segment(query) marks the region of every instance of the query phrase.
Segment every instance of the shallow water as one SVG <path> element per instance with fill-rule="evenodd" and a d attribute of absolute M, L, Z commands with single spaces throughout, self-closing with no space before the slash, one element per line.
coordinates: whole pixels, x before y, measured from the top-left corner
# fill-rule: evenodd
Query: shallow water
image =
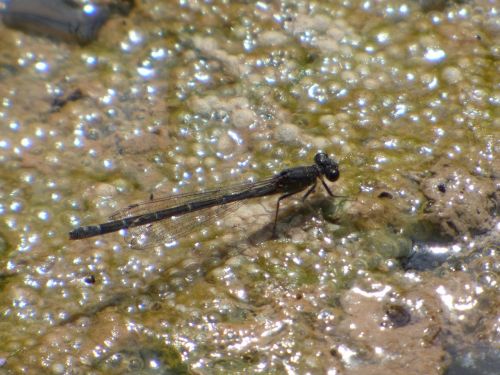
<path fill-rule="evenodd" d="M 96 41 L 84 47 L 0 27 L 0 252 L 1 256 L 0 293 L 0 365 L 10 373 L 83 373 L 88 374 L 189 372 L 194 373 L 232 373 L 429 374 L 488 373 L 498 358 L 498 228 L 498 130 L 500 123 L 500 25 L 496 3 L 485 1 L 449 5 L 428 12 L 416 2 L 247 2 L 144 1 L 127 16 L 114 15 L 103 27 Z M 310 164 L 318 149 L 331 154 L 340 162 L 341 178 L 330 188 L 349 199 L 328 199 L 320 185 L 306 203 L 288 199 L 280 212 L 277 240 L 270 236 L 276 197 L 251 202 L 220 221 L 163 248 L 131 250 L 118 234 L 83 241 L 68 241 L 68 232 L 76 226 L 101 222 L 120 207 L 158 195 L 203 189 L 223 183 L 263 178 L 291 166 Z"/>

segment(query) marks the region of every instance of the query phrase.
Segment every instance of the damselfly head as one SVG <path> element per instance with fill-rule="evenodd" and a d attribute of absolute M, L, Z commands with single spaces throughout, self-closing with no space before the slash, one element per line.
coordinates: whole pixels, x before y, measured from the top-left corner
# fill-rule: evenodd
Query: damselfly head
<path fill-rule="evenodd" d="M 317 153 L 314 159 L 315 163 L 319 168 L 321 174 L 325 176 L 328 180 L 332 182 L 336 181 L 339 177 L 339 173 L 338 164 L 331 158 L 325 153 Z"/>

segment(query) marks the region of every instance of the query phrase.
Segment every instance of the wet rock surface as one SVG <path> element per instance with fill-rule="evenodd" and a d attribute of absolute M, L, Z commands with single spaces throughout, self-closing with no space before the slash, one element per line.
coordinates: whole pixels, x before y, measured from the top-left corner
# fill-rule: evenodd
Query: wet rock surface
<path fill-rule="evenodd" d="M 489 176 L 480 176 L 472 174 L 468 169 L 454 161 L 441 158 L 430 170 L 430 176 L 423 179 L 421 183 L 421 187 L 427 201 L 424 211 L 424 219 L 437 226 L 444 237 L 452 238 L 469 237 L 477 234 L 481 234 L 491 230 L 496 223 L 497 214 L 499 209 L 498 193 L 493 175 Z"/>
<path fill-rule="evenodd" d="M 148 0 L 127 5 L 107 20 L 91 43 L 84 46 L 0 27 L 0 372 L 17 373 L 235 373 L 443 374 L 460 366 L 475 372 L 494 365 L 499 328 L 499 240 L 491 186 L 498 190 L 498 136 L 500 95 L 497 84 L 500 37 L 497 12 L 489 1 L 439 2 L 439 8 L 424 13 L 420 2 L 392 1 L 328 1 L 224 2 Z M 86 241 L 69 241 L 68 232 L 78 226 L 100 223 L 122 207 L 175 193 L 189 193 L 235 183 L 261 180 L 291 166 L 308 165 L 317 151 L 327 152 L 340 163 L 340 179 L 329 186 L 337 198 L 328 197 L 320 181 L 305 202 L 300 194 L 281 203 L 275 239 L 272 232 L 277 196 L 252 201 L 191 233 L 184 232 L 195 220 L 177 221 L 181 239 L 143 250 L 130 248 L 120 232 Z M 114 4 L 119 2 L 102 0 L 94 4 Z"/>

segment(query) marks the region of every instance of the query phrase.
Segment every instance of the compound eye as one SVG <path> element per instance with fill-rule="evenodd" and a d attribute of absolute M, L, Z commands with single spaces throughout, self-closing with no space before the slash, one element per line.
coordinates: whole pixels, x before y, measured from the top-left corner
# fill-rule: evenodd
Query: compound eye
<path fill-rule="evenodd" d="M 323 165 L 328 162 L 329 158 L 327 154 L 320 152 L 315 155 L 314 160 L 317 165 Z"/>
<path fill-rule="evenodd" d="M 338 164 L 325 153 L 320 152 L 316 154 L 314 159 L 316 164 L 319 168 L 321 172 L 329 181 L 333 182 L 337 180 L 339 176 Z"/>
<path fill-rule="evenodd" d="M 331 165 L 329 169 L 326 170 L 324 174 L 327 179 L 332 182 L 336 181 L 339 177 L 339 171 L 337 165 L 335 164 L 336 165 Z"/>

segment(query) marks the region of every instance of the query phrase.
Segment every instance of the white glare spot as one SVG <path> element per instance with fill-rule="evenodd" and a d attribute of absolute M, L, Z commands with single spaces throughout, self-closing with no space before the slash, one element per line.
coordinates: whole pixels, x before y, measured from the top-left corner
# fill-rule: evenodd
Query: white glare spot
<path fill-rule="evenodd" d="M 210 75 L 204 72 L 198 72 L 194 75 L 197 80 L 201 82 L 209 82 L 211 77 L 210 76 Z"/>
<path fill-rule="evenodd" d="M 384 142 L 385 147 L 389 149 L 393 149 L 397 147 L 397 142 L 398 144 L 397 140 L 393 139 L 389 140 Z"/>
<path fill-rule="evenodd" d="M 404 4 L 400 6 L 399 11 L 401 15 L 405 15 L 409 14 L 409 9 L 408 5 Z"/>
<path fill-rule="evenodd" d="M 240 145 L 244 142 L 243 141 L 240 137 L 239 134 L 231 130 L 227 132 L 228 136 L 236 143 L 239 145 Z"/>
<path fill-rule="evenodd" d="M 425 54 L 424 52 L 424 57 L 426 61 L 433 62 L 438 62 L 442 60 L 446 57 L 446 54 L 444 50 L 435 48 L 427 48 Z"/>
<path fill-rule="evenodd" d="M 35 63 L 35 70 L 39 72 L 43 73 L 48 71 L 49 65 L 45 62 L 39 62 Z"/>
<path fill-rule="evenodd" d="M 97 62 L 97 58 L 94 56 L 86 56 L 84 57 L 84 61 L 87 65 L 91 66 L 94 66 Z"/>
<path fill-rule="evenodd" d="M 150 360 L 149 363 L 149 367 L 153 369 L 157 369 L 160 368 L 160 363 L 156 360 Z"/>
<path fill-rule="evenodd" d="M 132 43 L 137 44 L 141 43 L 143 41 L 143 37 L 142 34 L 134 30 L 130 30 L 128 35 L 129 37 L 129 39 Z"/>
<path fill-rule="evenodd" d="M 384 44 L 388 42 L 389 40 L 389 33 L 385 31 L 383 32 L 381 32 L 378 34 L 376 36 L 377 41 L 381 44 Z"/>
<path fill-rule="evenodd" d="M 433 150 L 431 150 L 433 149 L 425 146 L 424 146 L 420 148 L 420 153 L 426 155 L 431 155 Z"/>
<path fill-rule="evenodd" d="M 435 77 L 433 77 L 432 81 L 426 86 L 430 89 L 435 89 L 438 85 L 438 79 Z"/>
<path fill-rule="evenodd" d="M 151 57 L 156 60 L 160 60 L 164 58 L 167 54 L 163 48 L 153 48 L 151 52 Z"/>
<path fill-rule="evenodd" d="M 372 285 L 373 291 L 367 291 L 357 287 L 354 287 L 352 290 L 353 293 L 356 293 L 364 297 L 371 298 L 382 298 L 388 294 L 392 289 L 389 285 L 374 284 Z"/>
<path fill-rule="evenodd" d="M 137 69 L 138 74 L 142 77 L 145 78 L 150 78 L 154 76 L 155 71 L 153 68 L 139 67 Z"/>
<path fill-rule="evenodd" d="M 88 15 L 91 15 L 97 11 L 97 9 L 94 5 L 90 4 L 87 4 L 83 6 L 83 12 Z"/>
<path fill-rule="evenodd" d="M 356 352 L 344 345 L 340 345 L 337 349 L 337 351 L 340 355 L 342 358 L 342 360 L 348 364 L 350 364 L 352 361 L 353 357 L 357 356 L 356 355 Z"/>
<path fill-rule="evenodd" d="M 21 145 L 26 148 L 30 147 L 32 144 L 32 142 L 30 138 L 23 138 L 21 141 Z"/>
<path fill-rule="evenodd" d="M 105 159 L 103 162 L 104 167 L 107 169 L 113 169 L 114 167 L 113 161 L 109 159 Z"/>
<path fill-rule="evenodd" d="M 430 252 L 436 255 L 442 254 L 446 254 L 449 252 L 449 248 L 444 246 L 431 246 L 428 248 L 429 252 Z"/>
<path fill-rule="evenodd" d="M 402 116 L 407 113 L 408 107 L 406 104 L 398 104 L 394 107 L 396 107 L 394 114 L 394 117 L 397 118 Z"/>
<path fill-rule="evenodd" d="M 262 1 L 258 1 L 256 4 L 256 8 L 263 11 L 267 11 L 269 9 L 269 5 Z"/>
<path fill-rule="evenodd" d="M 101 97 L 100 100 L 105 104 L 111 104 L 113 100 L 116 95 L 116 91 L 112 89 L 108 89 L 107 92 L 107 94 Z"/>
<path fill-rule="evenodd" d="M 49 219 L 49 215 L 48 212 L 44 211 L 40 211 L 37 216 L 40 220 L 47 221 Z"/>
<path fill-rule="evenodd" d="M 22 209 L 22 204 L 19 202 L 14 202 L 12 203 L 11 203 L 10 207 L 11 211 L 16 212 L 20 212 Z"/>

